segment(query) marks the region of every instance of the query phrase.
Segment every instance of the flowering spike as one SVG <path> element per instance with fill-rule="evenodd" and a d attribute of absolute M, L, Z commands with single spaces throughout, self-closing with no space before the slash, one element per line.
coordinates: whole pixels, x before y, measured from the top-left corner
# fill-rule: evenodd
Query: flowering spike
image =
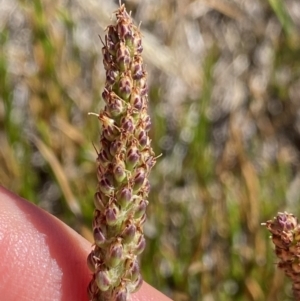
<path fill-rule="evenodd" d="M 121 5 L 116 13 L 116 24 L 108 26 L 102 49 L 104 67 L 106 72 L 106 82 L 102 97 L 105 104 L 104 109 L 97 115 L 102 129 L 100 140 L 100 147 L 97 159 L 97 166 L 98 189 L 94 198 L 95 209 L 93 223 L 94 248 L 87 260 L 89 268 L 94 274 L 88 287 L 89 301 L 129 301 L 131 294 L 139 289 L 143 282 L 137 257 L 145 249 L 145 240 L 142 227 L 146 218 L 147 199 L 150 187 L 148 177 L 151 169 L 155 163 L 155 156 L 150 144 L 148 133 L 151 126 L 151 121 L 147 112 L 148 98 L 147 92 L 146 73 L 141 55 L 143 48 L 139 28 L 134 25 L 130 16 L 126 11 L 125 6 Z"/>
<path fill-rule="evenodd" d="M 282 213 L 280 211 L 274 219 L 262 224 L 271 232 L 272 236 L 272 240 L 275 246 L 275 254 L 280 260 L 277 266 L 284 271 L 287 276 L 291 279 L 293 283 L 292 287 L 295 300 L 300 300 L 300 260 L 299 262 L 300 254 L 300 225 L 296 217 L 292 214 L 286 212 Z"/>

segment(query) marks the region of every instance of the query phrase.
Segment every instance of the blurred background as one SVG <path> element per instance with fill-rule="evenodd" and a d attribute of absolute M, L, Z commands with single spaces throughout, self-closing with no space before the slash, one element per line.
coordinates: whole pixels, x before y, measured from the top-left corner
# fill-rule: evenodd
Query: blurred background
<path fill-rule="evenodd" d="M 292 300 L 291 285 L 282 272 L 276 269 L 276 260 L 268 231 L 260 224 L 285 210 L 300 216 L 300 172 L 299 168 L 300 130 L 300 2 L 295 0 L 132 0 L 125 2 L 137 24 L 141 23 L 144 40 L 144 58 L 149 76 L 149 92 L 150 108 L 153 124 L 151 135 L 156 155 L 162 154 L 153 170 L 151 178 L 152 187 L 145 231 L 147 247 L 141 258 L 144 279 L 176 301 L 213 301 L 246 300 L 261 301 Z M 93 195 L 96 189 L 96 150 L 100 133 L 99 122 L 95 116 L 88 116 L 88 112 L 99 112 L 103 104 L 101 97 L 105 76 L 102 64 L 101 43 L 98 35 L 104 36 L 104 30 L 112 21 L 119 1 L 96 0 L 0 0 L 0 184 L 54 214 L 88 239 L 92 239 L 90 228 L 93 211 Z"/>

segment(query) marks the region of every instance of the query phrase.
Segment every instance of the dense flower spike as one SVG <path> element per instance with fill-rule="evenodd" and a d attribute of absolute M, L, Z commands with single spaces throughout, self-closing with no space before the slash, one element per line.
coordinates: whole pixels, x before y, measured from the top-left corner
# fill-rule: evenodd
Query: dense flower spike
<path fill-rule="evenodd" d="M 272 220 L 270 220 L 262 225 L 265 225 L 272 235 L 272 240 L 275 246 L 275 253 L 279 260 L 278 267 L 283 270 L 288 277 L 291 278 L 293 285 L 293 293 L 296 301 L 300 301 L 300 225 L 296 217 L 292 214 L 286 212 L 282 213 L 279 212 L 276 217 Z"/>
<path fill-rule="evenodd" d="M 147 198 L 150 188 L 148 178 L 151 169 L 155 163 L 155 159 L 148 134 L 151 124 L 150 118 L 147 112 L 147 97 L 146 74 L 141 55 L 142 49 L 141 34 L 138 27 L 133 24 L 130 16 L 126 11 L 125 6 L 121 5 L 116 13 L 117 23 L 108 27 L 104 45 L 102 49 L 104 66 L 106 71 L 106 83 L 102 96 L 106 107 L 100 112 L 99 117 L 102 128 L 102 133 L 100 139 L 100 150 L 98 154 L 97 163 L 98 190 L 95 195 L 94 200 L 95 207 L 93 224 L 94 248 L 87 260 L 89 269 L 94 274 L 88 288 L 89 300 L 94 301 L 101 301 L 130 300 L 130 294 L 138 290 L 142 283 L 137 257 L 145 248 L 145 241 L 142 226 L 145 221 L 145 213 L 148 202 Z"/>

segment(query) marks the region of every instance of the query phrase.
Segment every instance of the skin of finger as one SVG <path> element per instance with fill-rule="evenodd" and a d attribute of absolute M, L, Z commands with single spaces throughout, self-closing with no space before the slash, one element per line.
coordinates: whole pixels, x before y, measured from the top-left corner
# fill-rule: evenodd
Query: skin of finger
<path fill-rule="evenodd" d="M 55 217 L 23 199 L 17 196 L 0 186 L 0 295 L 3 300 L 11 301 L 16 300 L 21 301 L 25 300 L 64 301 L 74 300 L 83 301 L 88 301 L 86 289 L 91 276 L 86 265 L 86 258 L 91 249 L 91 244 Z M 144 282 L 140 291 L 132 295 L 132 301 L 150 301 L 154 300 L 167 301 L 171 300 Z"/>

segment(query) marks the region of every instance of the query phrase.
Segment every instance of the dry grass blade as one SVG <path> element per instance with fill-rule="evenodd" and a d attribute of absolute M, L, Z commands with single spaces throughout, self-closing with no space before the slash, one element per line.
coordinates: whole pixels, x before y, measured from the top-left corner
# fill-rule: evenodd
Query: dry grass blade
<path fill-rule="evenodd" d="M 240 20 L 244 19 L 246 16 L 244 12 L 239 8 L 237 4 L 229 1 L 219 0 L 200 0 L 197 2 L 202 3 L 203 3 L 209 7 L 233 19 Z"/>
<path fill-rule="evenodd" d="M 66 174 L 63 168 L 55 155 L 50 148 L 37 137 L 32 135 L 32 140 L 36 147 L 37 147 L 41 154 L 48 163 L 57 179 L 57 182 L 61 188 L 67 203 L 70 209 L 77 217 L 81 217 L 82 215 L 81 209 L 77 199 L 73 194 Z"/>
<path fill-rule="evenodd" d="M 58 129 L 59 129 L 68 137 L 73 141 L 79 145 L 82 145 L 85 141 L 85 139 L 82 133 L 74 126 L 65 120 L 59 117 L 57 117 L 56 120 L 56 122 L 54 123 Z"/>

